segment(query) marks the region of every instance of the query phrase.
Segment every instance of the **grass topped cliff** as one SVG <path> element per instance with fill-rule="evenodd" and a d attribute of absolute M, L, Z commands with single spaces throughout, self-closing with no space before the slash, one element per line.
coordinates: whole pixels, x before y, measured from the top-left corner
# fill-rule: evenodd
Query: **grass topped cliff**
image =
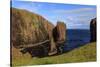
<path fill-rule="evenodd" d="M 96 61 L 96 43 L 94 42 L 92 43 L 86 44 L 86 45 L 79 48 L 77 48 L 69 52 L 67 52 L 61 55 L 53 56 L 49 57 L 39 58 L 35 57 L 31 58 L 29 54 L 26 54 L 22 56 L 22 53 L 21 55 L 17 49 L 13 49 L 14 54 L 12 60 L 13 61 L 12 64 L 14 66 L 19 66 L 23 65 L 21 66 L 28 65 L 33 65 L 48 64 L 56 64 L 57 62 L 57 64 L 61 63 L 65 63 L 80 62 L 85 62 L 92 61 Z"/>

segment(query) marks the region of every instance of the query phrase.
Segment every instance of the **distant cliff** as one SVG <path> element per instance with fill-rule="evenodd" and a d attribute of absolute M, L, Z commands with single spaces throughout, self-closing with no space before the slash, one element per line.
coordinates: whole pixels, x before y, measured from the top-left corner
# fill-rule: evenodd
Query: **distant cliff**
<path fill-rule="evenodd" d="M 97 22 L 95 17 L 94 19 L 91 20 L 90 25 L 90 29 L 91 37 L 90 42 L 92 42 L 96 41 L 96 29 L 97 25 L 96 27 Z"/>
<path fill-rule="evenodd" d="M 30 12 L 26 10 L 19 9 L 13 8 L 11 8 L 11 35 L 12 33 L 11 37 L 12 45 L 15 47 L 20 49 L 25 48 L 22 52 L 24 53 L 28 51 L 30 54 L 34 54 L 34 52 L 39 54 L 43 54 L 44 53 L 52 55 L 57 53 L 58 47 L 56 47 L 57 43 L 55 40 L 56 39 L 53 35 L 54 33 L 59 34 L 58 40 L 59 42 L 59 38 L 63 40 L 63 42 L 65 41 L 66 25 L 63 23 L 61 22 L 56 24 L 59 24 L 56 27 L 47 20 L 41 16 L 32 12 Z M 55 28 L 57 28 L 57 32 L 53 32 Z M 34 48 L 32 47 L 37 46 Z"/>

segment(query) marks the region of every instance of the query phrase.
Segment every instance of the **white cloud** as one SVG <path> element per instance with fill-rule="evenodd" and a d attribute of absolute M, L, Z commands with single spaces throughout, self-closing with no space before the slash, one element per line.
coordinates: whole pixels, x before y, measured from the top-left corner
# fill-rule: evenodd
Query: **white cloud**
<path fill-rule="evenodd" d="M 85 12 L 95 10 L 95 8 L 79 8 L 77 9 L 65 10 L 55 10 L 52 12 L 57 13 L 68 14 L 71 13 L 69 14 L 74 13 L 78 13 L 82 12 L 80 13 Z"/>

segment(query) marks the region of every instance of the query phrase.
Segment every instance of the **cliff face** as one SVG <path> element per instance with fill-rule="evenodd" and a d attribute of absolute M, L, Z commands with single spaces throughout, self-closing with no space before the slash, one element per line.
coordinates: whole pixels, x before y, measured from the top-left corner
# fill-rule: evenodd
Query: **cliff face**
<path fill-rule="evenodd" d="M 92 42 L 96 41 L 96 25 L 97 21 L 96 23 L 96 18 L 95 18 L 91 20 L 90 25 L 90 29 L 91 37 L 90 42 Z"/>
<path fill-rule="evenodd" d="M 55 28 L 53 24 L 52 24 L 44 18 L 41 16 L 37 14 L 29 12 L 29 11 L 19 9 L 13 8 L 11 8 L 11 28 L 12 26 L 11 30 L 12 36 L 11 35 L 12 46 L 14 46 L 16 48 L 21 48 L 25 47 L 26 48 L 20 51 L 23 53 L 24 53 L 28 51 L 31 55 L 36 53 L 38 55 L 42 53 L 42 55 L 45 51 L 46 54 L 49 54 L 50 51 L 51 54 L 50 55 L 56 54 L 57 52 L 57 46 L 56 48 L 57 42 L 56 43 L 55 39 L 58 39 L 58 41 L 62 40 L 65 41 L 65 33 L 66 31 L 65 24 L 61 22 L 58 22 L 56 27 L 56 32 L 52 32 L 55 31 L 54 28 Z M 58 37 L 54 38 L 56 37 L 52 35 L 55 33 L 59 34 L 59 37 Z M 39 46 L 33 47 L 34 46 L 36 45 L 41 45 Z M 47 41 L 48 41 L 48 43 L 44 43 Z M 44 45 L 44 46 L 41 44 L 42 42 Z M 32 46 L 31 48 L 30 46 L 32 45 Z"/>
<path fill-rule="evenodd" d="M 47 39 L 48 39 L 48 31 L 51 31 L 53 27 L 53 25 L 51 24 L 41 16 L 38 15 L 27 11 L 25 10 L 21 10 L 13 8 L 11 9 L 12 13 L 11 12 L 12 19 L 12 23 L 11 21 L 12 27 L 12 32 L 11 30 L 12 34 L 12 39 L 14 46 L 24 45 L 29 44 L 33 44 L 39 42 L 41 42 Z"/>

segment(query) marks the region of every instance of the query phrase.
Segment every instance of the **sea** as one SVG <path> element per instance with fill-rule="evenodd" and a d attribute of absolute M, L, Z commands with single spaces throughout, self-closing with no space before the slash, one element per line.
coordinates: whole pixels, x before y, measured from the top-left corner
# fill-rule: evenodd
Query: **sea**
<path fill-rule="evenodd" d="M 85 45 L 90 42 L 90 31 L 87 29 L 68 29 L 66 32 L 66 41 L 63 48 L 64 52 L 69 51 L 82 46 Z"/>

